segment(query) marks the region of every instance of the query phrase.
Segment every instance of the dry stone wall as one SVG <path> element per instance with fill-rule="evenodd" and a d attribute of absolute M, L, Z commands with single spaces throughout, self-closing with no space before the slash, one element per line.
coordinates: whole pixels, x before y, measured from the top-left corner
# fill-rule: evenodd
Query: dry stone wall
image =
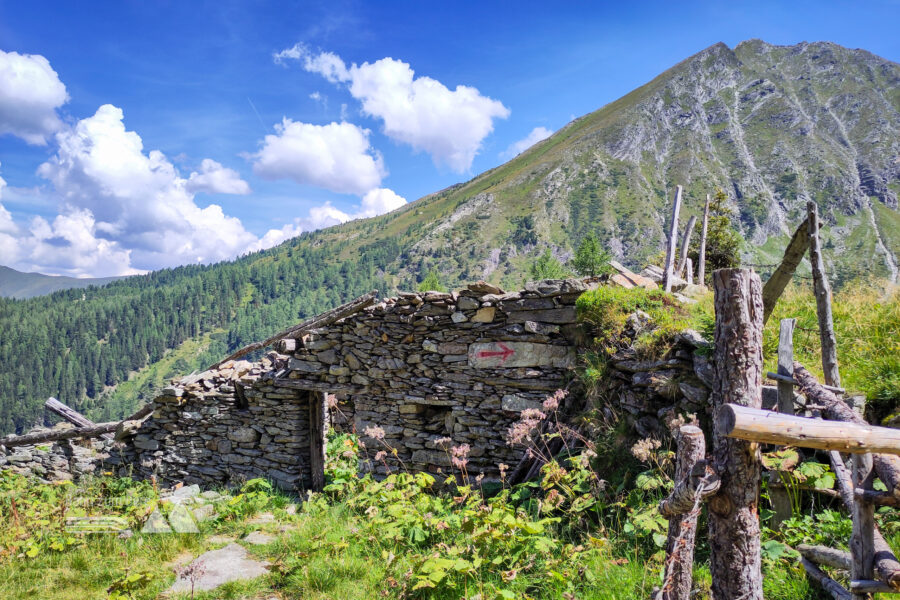
<path fill-rule="evenodd" d="M 154 411 L 142 424 L 121 454 L 110 456 L 109 462 L 117 463 L 120 475 L 156 476 L 165 481 L 179 481 L 209 485 L 229 485 L 257 477 L 266 477 L 285 489 L 306 489 L 310 484 L 309 402 L 323 399 L 304 392 L 274 384 L 276 376 L 286 375 L 288 358 L 272 352 L 258 362 L 228 361 L 217 369 L 183 378 L 153 401 Z"/>
<path fill-rule="evenodd" d="M 15 473 L 35 477 L 42 481 L 76 480 L 86 475 L 98 474 L 104 471 L 105 463 L 114 447 L 112 440 L 100 439 L 92 440 L 64 440 L 42 444 L 4 448 L 0 445 L 0 470 L 10 470 Z M 30 434 L 45 431 L 44 427 L 27 432 Z M 71 428 L 70 424 L 61 424 L 56 427 Z"/>
<path fill-rule="evenodd" d="M 438 440 L 449 437 L 454 445 L 469 444 L 469 472 L 498 477 L 498 464 L 516 465 L 523 450 L 506 445 L 504 434 L 525 408 L 539 408 L 547 395 L 566 385 L 576 361 L 575 343 L 579 333 L 574 303 L 580 294 L 598 284 L 576 280 L 533 282 L 521 291 L 508 293 L 480 281 L 457 293 L 401 293 L 306 337 L 288 365 L 290 375 L 277 383 L 297 388 L 335 393 L 352 407 L 354 428 L 361 436 L 370 456 L 387 446 L 397 451 L 385 456 L 388 466 L 435 473 L 449 468 L 450 459 Z M 383 463 L 367 462 L 378 474 L 387 471 Z M 367 432 L 384 431 L 384 440 L 373 439 Z"/>

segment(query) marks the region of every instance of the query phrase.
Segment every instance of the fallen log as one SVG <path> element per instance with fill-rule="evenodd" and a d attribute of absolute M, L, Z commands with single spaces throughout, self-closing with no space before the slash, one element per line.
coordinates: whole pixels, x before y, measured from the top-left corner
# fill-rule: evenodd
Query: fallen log
<path fill-rule="evenodd" d="M 783 375 L 770 371 L 766 373 L 767 377 L 776 381 L 792 384 L 794 386 L 800 386 L 799 382 L 794 379 L 791 376 Z M 824 385 L 820 384 L 821 387 L 836 394 L 842 394 L 846 393 L 846 389 L 837 387 Z"/>
<path fill-rule="evenodd" d="M 764 285 L 762 290 L 764 307 L 763 322 L 767 321 L 785 288 L 791 280 L 796 269 L 806 253 L 809 244 L 808 217 L 801 224 L 795 232 L 786 249 L 781 263 Z"/>
<path fill-rule="evenodd" d="M 235 360 L 257 350 L 265 348 L 283 339 L 288 338 L 296 339 L 311 331 L 331 324 L 338 320 L 356 313 L 373 304 L 378 294 L 377 290 L 374 290 L 347 303 L 280 332 L 263 341 L 250 344 L 240 349 L 211 366 L 206 370 L 212 370 L 231 360 Z"/>
<path fill-rule="evenodd" d="M 812 402 L 823 406 L 823 416 L 828 419 L 859 424 L 867 424 L 863 417 L 854 411 L 842 400 L 819 384 L 811 374 L 800 363 L 795 361 L 794 366 L 794 379 L 800 383 L 800 391 Z M 874 467 L 878 476 L 888 489 L 895 497 L 900 498 L 900 457 L 894 455 L 877 454 L 873 456 Z"/>
<path fill-rule="evenodd" d="M 820 545 L 810 545 L 802 544 L 797 546 L 796 550 L 805 558 L 817 564 L 844 570 L 850 572 L 852 560 L 850 552 Z"/>
<path fill-rule="evenodd" d="M 822 589 L 829 593 L 835 600 L 852 600 L 851 593 L 826 574 L 814 564 L 805 558 L 799 560 L 810 578 L 817 582 Z"/>
<path fill-rule="evenodd" d="M 725 404 L 716 411 L 716 429 L 728 437 L 749 441 L 862 454 L 881 452 L 900 453 L 900 430 L 861 424 L 795 416 L 732 404 Z"/>

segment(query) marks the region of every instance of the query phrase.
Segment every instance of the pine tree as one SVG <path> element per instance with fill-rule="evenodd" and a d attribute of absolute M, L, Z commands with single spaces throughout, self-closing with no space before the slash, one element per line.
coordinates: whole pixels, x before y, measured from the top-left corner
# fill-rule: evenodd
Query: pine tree
<path fill-rule="evenodd" d="M 611 270 L 609 263 L 611 257 L 607 251 L 601 246 L 594 234 L 588 234 L 581 242 L 576 250 L 575 257 L 572 264 L 576 272 L 580 275 L 586 277 L 591 277 L 607 273 Z"/>
<path fill-rule="evenodd" d="M 570 273 L 560 261 L 554 257 L 548 248 L 531 266 L 529 270 L 529 274 L 532 280 L 555 279 L 562 279 L 570 276 Z"/>
<path fill-rule="evenodd" d="M 436 270 L 432 269 L 418 286 L 418 291 L 423 292 L 431 291 L 446 292 L 446 287 L 441 284 Z"/>

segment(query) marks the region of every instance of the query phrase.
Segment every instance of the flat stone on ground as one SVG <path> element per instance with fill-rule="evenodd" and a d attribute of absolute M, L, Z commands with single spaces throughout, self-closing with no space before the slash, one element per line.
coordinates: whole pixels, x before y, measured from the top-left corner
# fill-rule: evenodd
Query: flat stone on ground
<path fill-rule="evenodd" d="M 270 543 L 275 539 L 274 536 L 258 531 L 254 531 L 249 534 L 242 539 L 249 544 L 258 545 L 264 545 Z"/>
<path fill-rule="evenodd" d="M 274 522 L 275 518 L 273 514 L 269 512 L 264 512 L 247 521 L 248 523 L 253 524 L 264 524 Z"/>
<path fill-rule="evenodd" d="M 193 590 L 198 591 L 211 590 L 231 581 L 253 579 L 267 574 L 266 564 L 249 558 L 246 549 L 236 543 L 231 543 L 222 548 L 204 553 L 190 564 L 202 566 L 202 573 L 193 583 Z M 168 592 L 190 592 L 192 588 L 192 581 L 187 577 L 178 577 Z"/>

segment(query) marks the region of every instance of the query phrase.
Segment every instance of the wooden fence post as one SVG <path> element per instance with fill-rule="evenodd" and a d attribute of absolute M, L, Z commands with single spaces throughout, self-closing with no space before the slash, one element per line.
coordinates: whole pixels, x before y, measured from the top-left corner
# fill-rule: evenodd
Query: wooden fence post
<path fill-rule="evenodd" d="M 840 378 L 838 368 L 831 302 L 832 298 L 831 290 L 825 272 L 819 235 L 819 223 L 816 203 L 810 200 L 807 204 L 810 248 L 810 259 L 812 270 L 822 351 L 822 360 L 825 383 L 831 386 L 840 387 Z"/>
<path fill-rule="evenodd" d="M 694 278 L 693 262 L 691 258 L 686 258 L 686 270 L 685 279 L 689 284 L 693 284 Z"/>
<path fill-rule="evenodd" d="M 667 560 L 665 568 L 665 585 L 659 594 L 653 600 L 689 600 L 691 591 L 693 559 L 698 513 L 693 510 L 696 501 L 692 496 L 690 509 L 685 513 L 670 516 L 666 549 Z M 677 461 L 674 480 L 680 482 L 689 477 L 697 464 L 705 458 L 706 450 L 704 434 L 697 426 L 685 425 L 680 428 L 678 438 Z"/>
<path fill-rule="evenodd" d="M 712 579 L 712 596 L 714 600 L 763 600 L 762 587 L 760 545 L 760 528 L 757 510 L 760 488 L 760 458 L 757 444 L 726 438 L 716 424 L 713 441 L 714 466 L 721 479 L 721 491 L 709 501 L 710 568 Z M 730 403 L 759 409 L 761 404 L 762 348 L 762 286 L 758 275 L 749 269 L 720 269 L 712 273 L 715 303 L 714 372 L 712 403 L 714 411 Z"/>
<path fill-rule="evenodd" d="M 793 378 L 793 343 L 792 336 L 797 319 L 781 319 L 780 326 L 778 352 L 778 374 Z M 788 491 L 783 487 L 770 486 L 768 491 L 774 514 L 773 521 L 776 528 L 782 523 L 793 516 L 793 508 Z M 794 384 L 786 381 L 778 380 L 778 412 L 790 415 L 794 415 Z"/>
<path fill-rule="evenodd" d="M 856 497 L 852 507 L 852 533 L 849 545 L 852 559 L 851 570 L 851 580 L 872 580 L 874 575 L 874 505 L 863 498 Z M 873 461 L 871 454 L 853 454 L 853 480 L 855 488 L 864 490 L 871 489 L 871 485 L 874 478 Z M 869 600 L 872 596 L 866 592 L 860 593 L 851 591 L 853 600 Z"/>
<path fill-rule="evenodd" d="M 702 223 L 698 263 L 698 285 L 705 286 L 705 267 L 706 245 L 710 204 L 710 195 L 707 193 Z"/>
<path fill-rule="evenodd" d="M 676 195 L 673 203 L 671 220 L 667 246 L 665 267 L 664 270 L 664 289 L 667 293 L 671 291 L 677 237 L 678 218 L 682 199 L 682 186 L 678 185 L 676 188 Z"/>

